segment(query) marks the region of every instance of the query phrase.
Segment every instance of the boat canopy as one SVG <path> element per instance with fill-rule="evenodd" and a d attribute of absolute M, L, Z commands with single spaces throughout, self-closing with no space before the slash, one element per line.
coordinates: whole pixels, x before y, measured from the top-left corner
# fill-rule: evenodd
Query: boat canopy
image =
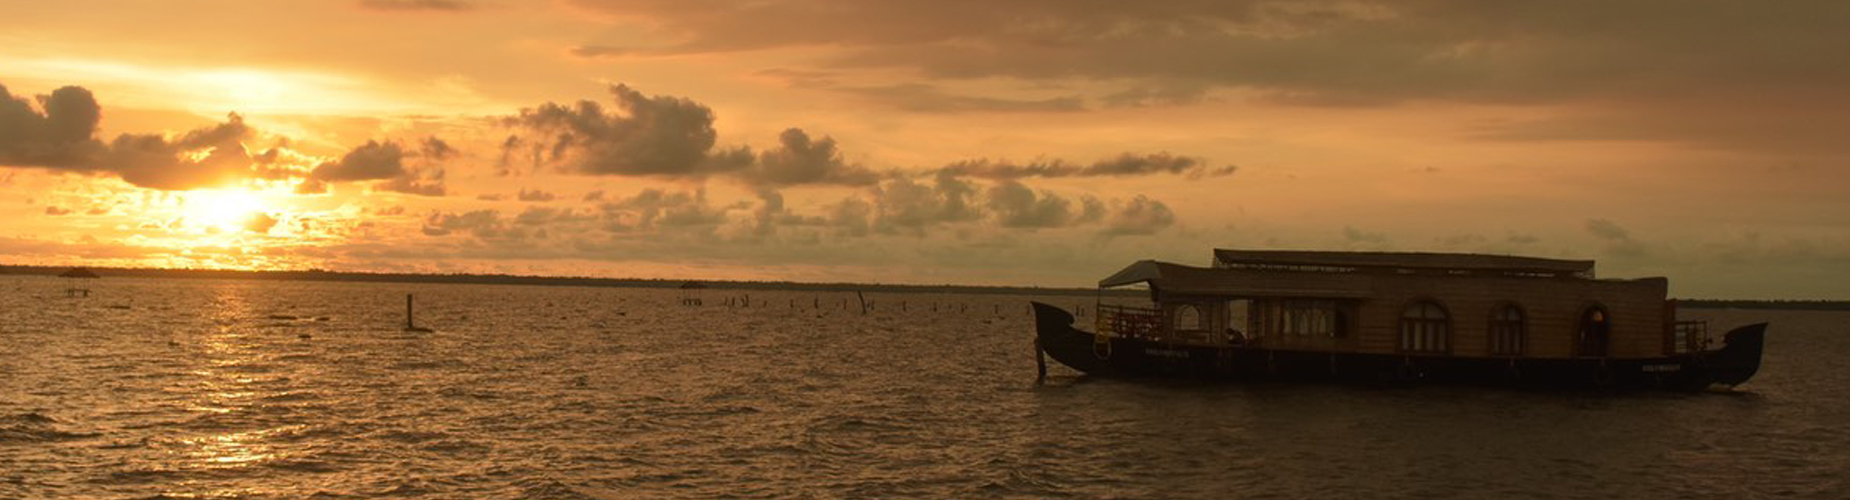
<path fill-rule="evenodd" d="M 1357 298 L 1367 297 L 1369 293 L 1368 284 L 1361 276 L 1347 275 L 1307 276 L 1289 279 L 1283 276 L 1265 276 L 1250 270 L 1234 269 L 1202 268 L 1152 260 L 1141 260 L 1098 282 L 1100 288 L 1111 288 L 1142 283 L 1148 285 L 1155 293 L 1239 297 Z"/>
<path fill-rule="evenodd" d="M 1590 260 L 1570 260 L 1515 256 L 1478 254 L 1409 252 L 1365 252 L 1215 249 L 1215 268 L 1277 269 L 1346 271 L 1369 270 L 1428 270 L 1474 272 L 1493 272 L 1550 275 L 1565 275 L 1589 279 L 1593 278 L 1595 262 Z"/>

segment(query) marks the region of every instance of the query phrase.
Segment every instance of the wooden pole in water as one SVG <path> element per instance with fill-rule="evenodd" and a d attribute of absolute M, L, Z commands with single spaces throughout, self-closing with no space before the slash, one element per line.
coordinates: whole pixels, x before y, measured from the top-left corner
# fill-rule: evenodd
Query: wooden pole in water
<path fill-rule="evenodd" d="M 1045 360 L 1045 351 L 1037 337 L 1034 341 L 1035 350 L 1037 358 L 1037 383 L 1041 383 L 1045 381 L 1047 370 Z"/>
<path fill-rule="evenodd" d="M 414 328 L 413 313 L 413 294 L 407 294 L 406 299 L 406 324 L 405 328 L 409 330 Z"/>
<path fill-rule="evenodd" d="M 869 306 L 862 292 L 857 289 L 857 299 L 860 303 L 861 310 L 861 314 L 865 315 L 868 311 Z"/>

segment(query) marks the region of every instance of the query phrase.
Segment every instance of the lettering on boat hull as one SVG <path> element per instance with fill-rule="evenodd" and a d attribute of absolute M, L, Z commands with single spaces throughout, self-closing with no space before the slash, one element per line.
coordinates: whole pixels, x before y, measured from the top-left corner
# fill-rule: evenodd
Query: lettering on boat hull
<path fill-rule="evenodd" d="M 1146 356 L 1182 359 L 1190 359 L 1190 353 L 1185 350 L 1156 348 L 1145 348 L 1143 352 Z"/>

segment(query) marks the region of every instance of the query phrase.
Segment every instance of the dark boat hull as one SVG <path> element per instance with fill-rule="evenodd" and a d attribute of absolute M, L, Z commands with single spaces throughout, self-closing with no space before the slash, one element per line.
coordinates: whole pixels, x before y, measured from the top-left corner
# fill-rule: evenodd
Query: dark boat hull
<path fill-rule="evenodd" d="M 1592 358 L 1550 359 L 1347 353 L 1274 349 L 1248 346 L 1198 346 L 1132 338 L 1102 337 L 1073 328 L 1073 316 L 1057 307 L 1036 302 L 1032 304 L 1036 315 L 1037 345 L 1047 356 L 1071 368 L 1091 375 L 1134 377 L 1179 377 L 1228 380 L 1323 381 L 1365 383 L 1434 383 L 1556 388 L 1610 388 L 1700 390 L 1718 384 L 1733 386 L 1746 381 L 1758 370 L 1766 323 L 1737 328 L 1725 335 L 1726 346 L 1722 350 L 1654 358 L 1632 359 Z"/>

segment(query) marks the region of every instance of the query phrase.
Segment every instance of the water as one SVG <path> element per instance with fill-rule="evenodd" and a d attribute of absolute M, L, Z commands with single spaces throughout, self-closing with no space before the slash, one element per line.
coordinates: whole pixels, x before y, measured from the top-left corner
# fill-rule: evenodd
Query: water
<path fill-rule="evenodd" d="M 1739 394 L 1560 394 L 1453 388 L 1380 389 L 1295 385 L 1226 386 L 1085 379 L 1056 367 L 1049 384 L 1035 385 L 1026 297 L 868 294 L 877 308 L 863 317 L 852 294 L 750 292 L 751 309 L 715 305 L 746 292 L 700 291 L 707 307 L 679 306 L 682 291 L 597 288 L 109 279 L 90 282 L 93 298 L 66 299 L 62 280 L 6 276 L 0 279 L 0 498 L 352 498 L 843 498 L 888 497 L 994 498 L 1850 498 L 1841 476 L 1850 468 L 1850 386 L 1837 368 L 1850 353 L 1850 313 L 1685 310 L 1717 326 L 1773 320 L 1763 371 Z M 418 294 L 420 323 L 439 330 L 431 334 L 402 333 L 403 294 Z"/>

